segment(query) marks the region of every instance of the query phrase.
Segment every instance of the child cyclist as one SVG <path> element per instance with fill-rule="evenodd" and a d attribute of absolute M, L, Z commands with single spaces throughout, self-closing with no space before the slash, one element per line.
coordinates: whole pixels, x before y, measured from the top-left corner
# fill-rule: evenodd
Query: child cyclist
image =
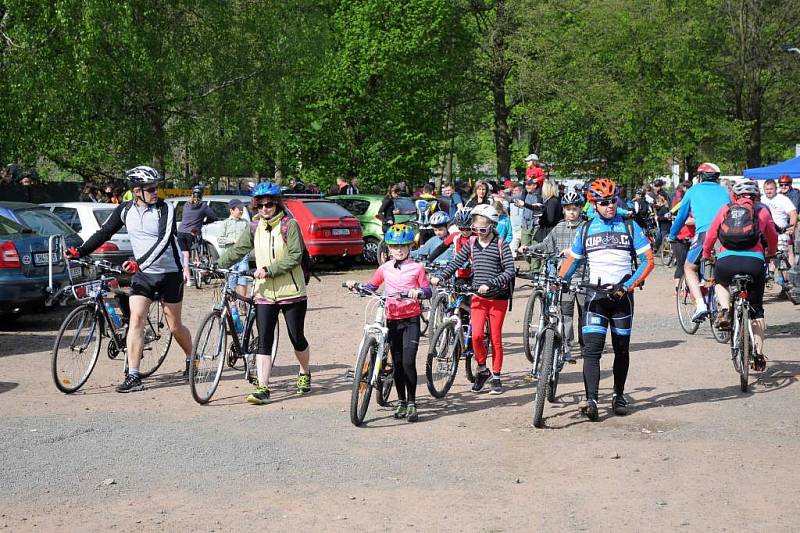
<path fill-rule="evenodd" d="M 434 235 L 430 238 L 418 249 L 411 252 L 412 259 L 428 258 L 443 242 L 448 236 L 448 227 L 451 221 L 450 217 L 445 211 L 437 211 L 430 216 L 429 223 L 433 229 Z M 452 245 L 446 249 L 446 251 L 437 257 L 438 261 L 444 263 L 449 262 L 453 257 Z"/>
<path fill-rule="evenodd" d="M 385 306 L 387 322 L 388 336 L 392 358 L 393 374 L 399 402 L 394 414 L 395 418 L 406 418 L 408 422 L 416 422 L 418 418 L 415 396 L 417 382 L 416 357 L 420 334 L 420 307 L 419 298 L 430 298 L 432 293 L 423 265 L 412 260 L 409 256 L 415 235 L 411 227 L 403 224 L 395 224 L 387 230 L 384 240 L 389 250 L 389 259 L 377 269 L 365 288 L 375 291 L 383 284 L 386 294 L 406 293 L 407 298 L 388 297 Z M 357 281 L 349 280 L 345 284 L 350 290 L 357 286 Z"/>
<path fill-rule="evenodd" d="M 440 256 L 449 250 L 452 245 L 454 249 L 454 254 L 457 254 L 474 239 L 472 232 L 472 223 L 471 208 L 462 208 L 457 211 L 453 221 L 458 229 L 458 233 L 452 233 L 446 236 L 441 244 L 429 255 L 428 260 L 432 262 L 436 261 Z M 472 270 L 468 265 L 458 269 L 456 273 L 457 280 L 463 283 L 468 283 L 472 276 Z"/>
<path fill-rule="evenodd" d="M 473 284 L 478 286 L 477 293 L 472 298 L 470 307 L 471 313 L 472 343 L 478 370 L 472 390 L 478 393 L 491 377 L 491 394 L 502 394 L 501 376 L 503 355 L 502 342 L 502 327 L 512 290 L 512 285 L 515 275 L 513 259 L 508 243 L 499 239 L 495 229 L 498 219 L 497 213 L 493 206 L 482 204 L 472 209 L 472 231 L 478 236 L 459 251 L 454 259 L 442 270 L 440 278 L 435 277 L 431 280 L 434 285 L 453 276 L 458 268 L 470 261 L 472 266 Z M 485 326 L 488 320 L 493 357 L 491 373 L 486 367 L 487 353 L 485 343 Z"/>

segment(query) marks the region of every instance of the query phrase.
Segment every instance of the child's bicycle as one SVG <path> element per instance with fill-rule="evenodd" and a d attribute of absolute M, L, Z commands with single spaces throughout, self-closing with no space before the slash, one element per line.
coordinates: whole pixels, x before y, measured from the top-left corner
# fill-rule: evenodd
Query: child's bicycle
<path fill-rule="evenodd" d="M 436 398 L 443 398 L 451 388 L 457 373 L 459 362 L 463 359 L 467 379 L 471 382 L 475 381 L 474 354 L 472 343 L 472 330 L 469 309 L 466 303 L 468 297 L 473 294 L 477 294 L 477 289 L 467 284 L 461 284 L 456 281 L 451 280 L 440 284 L 441 291 L 446 297 L 447 306 L 440 323 L 430 341 L 426 364 L 426 381 L 429 392 Z M 487 353 L 489 348 L 489 328 L 487 323 L 485 327 L 485 338 Z"/>
<path fill-rule="evenodd" d="M 78 263 L 101 272 L 98 280 L 63 286 L 56 299 L 72 296 L 81 303 L 68 314 L 61 325 L 54 344 L 51 363 L 52 376 L 57 388 L 64 393 L 74 393 L 85 384 L 96 365 L 101 348 L 103 336 L 108 338 L 107 354 L 110 359 L 114 359 L 121 353 L 126 353 L 126 344 L 129 314 L 128 295 L 120 290 L 117 278 L 105 274 L 123 274 L 122 270 L 105 261 L 90 261 L 73 259 L 71 263 Z M 163 363 L 171 345 L 172 335 L 167 325 L 161 300 L 157 296 L 151 305 L 144 327 L 142 359 L 140 365 L 140 377 L 145 378 L 153 374 Z M 113 304 L 105 299 L 113 292 L 121 312 L 120 316 Z M 124 375 L 128 373 L 127 353 L 123 365 Z"/>
<path fill-rule="evenodd" d="M 705 260 L 701 262 L 699 274 L 702 285 L 701 289 L 708 312 L 707 316 L 712 334 L 716 341 L 723 344 L 728 343 L 731 331 L 721 330 L 716 327 L 717 316 L 720 311 L 716 296 L 713 263 Z M 696 303 L 688 287 L 685 275 L 680 280 L 676 292 L 676 305 L 680 324 L 685 333 L 692 335 L 696 333 L 702 321 L 695 322 L 691 319 Z"/>
<path fill-rule="evenodd" d="M 524 354 L 529 362 L 534 363 L 534 356 L 538 349 L 539 335 L 545 324 L 545 299 L 546 281 L 549 276 L 555 276 L 557 272 L 557 259 L 555 255 L 550 261 L 547 254 L 530 249 L 520 253 L 522 257 L 533 258 L 537 261 L 547 260 L 545 263 L 545 273 L 537 272 L 517 271 L 517 277 L 531 281 L 533 289 L 527 301 L 523 319 L 523 329 L 522 333 Z"/>
<path fill-rule="evenodd" d="M 358 355 L 353 374 L 353 381 L 350 406 L 350 419 L 355 426 L 359 426 L 363 423 L 369 404 L 373 389 L 378 390 L 377 401 L 379 406 L 387 406 L 393 383 L 392 371 L 389 367 L 389 353 L 388 330 L 386 322 L 385 309 L 386 300 L 390 297 L 405 297 L 405 294 L 391 294 L 381 295 L 361 285 L 357 285 L 351 290 L 362 297 L 369 297 L 372 301 L 366 305 L 365 316 L 364 332 L 358 348 Z M 341 285 L 346 288 L 346 283 Z M 374 317 L 371 321 L 370 316 Z"/>

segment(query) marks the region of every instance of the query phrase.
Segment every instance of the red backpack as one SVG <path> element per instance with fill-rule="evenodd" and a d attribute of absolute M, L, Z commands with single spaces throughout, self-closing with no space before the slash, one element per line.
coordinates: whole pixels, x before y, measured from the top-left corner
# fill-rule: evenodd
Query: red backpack
<path fill-rule="evenodd" d="M 731 250 L 748 250 L 756 246 L 760 239 L 759 214 L 758 210 L 751 204 L 744 204 L 732 203 L 728 205 L 719 227 L 718 236 L 719 240 L 724 247 Z"/>

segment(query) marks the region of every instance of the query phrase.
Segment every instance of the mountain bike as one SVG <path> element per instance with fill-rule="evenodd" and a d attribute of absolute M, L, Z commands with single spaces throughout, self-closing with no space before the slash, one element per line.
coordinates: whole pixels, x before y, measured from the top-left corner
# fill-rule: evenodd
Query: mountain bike
<path fill-rule="evenodd" d="M 729 341 L 730 332 L 718 329 L 716 323 L 719 310 L 716 294 L 713 270 L 713 262 L 702 260 L 699 273 L 703 298 L 708 310 L 707 318 L 714 339 L 718 342 L 724 344 Z M 676 305 L 680 324 L 685 333 L 692 335 L 696 333 L 702 321 L 694 322 L 691 318 L 696 306 L 696 303 L 688 287 L 685 275 L 680 280 L 676 292 Z"/>
<path fill-rule="evenodd" d="M 433 293 L 425 313 L 423 313 L 424 319 L 426 323 L 426 330 L 434 333 L 440 324 L 442 319 L 447 311 L 449 295 L 439 287 L 432 287 Z M 425 269 L 428 274 L 431 275 L 441 268 L 445 263 L 427 263 L 427 256 L 420 256 L 418 260 L 425 263 Z"/>
<path fill-rule="evenodd" d="M 351 291 L 362 297 L 367 297 L 371 299 L 365 310 L 365 320 L 363 336 L 359 344 L 357 360 L 353 373 L 353 382 L 351 391 L 350 414 L 350 419 L 353 425 L 358 426 L 362 424 L 367 412 L 373 389 L 377 390 L 378 394 L 376 400 L 379 406 L 387 406 L 393 383 L 392 371 L 389 367 L 389 353 L 388 330 L 386 322 L 385 310 L 386 300 L 390 297 L 405 297 L 405 294 L 379 294 L 362 285 L 357 285 Z M 341 285 L 346 288 L 346 283 Z"/>
<path fill-rule="evenodd" d="M 659 254 L 660 262 L 662 266 L 666 267 L 670 267 L 676 264 L 676 260 L 673 249 L 672 243 L 669 239 L 665 238 L 662 243 Z"/>
<path fill-rule="evenodd" d="M 426 364 L 426 381 L 429 392 L 436 398 L 443 398 L 452 386 L 458 369 L 459 363 L 463 358 L 466 376 L 469 382 L 475 382 L 474 353 L 472 342 L 472 328 L 468 303 L 469 296 L 477 293 L 477 288 L 451 280 L 440 284 L 440 288 L 446 296 L 447 305 L 440 323 L 430 341 Z M 489 327 L 488 322 L 485 326 L 485 344 L 488 355 L 489 345 Z"/>
<path fill-rule="evenodd" d="M 121 353 L 125 353 L 123 372 L 128 374 L 128 361 L 126 348 L 129 314 L 128 294 L 120 290 L 117 279 L 106 274 L 123 274 L 122 270 L 106 261 L 89 261 L 72 259 L 72 263 L 78 263 L 101 272 L 100 278 L 93 281 L 67 285 L 61 289 L 61 297 L 71 294 L 80 304 L 67 315 L 60 327 L 53 348 L 51 363 L 52 376 L 57 388 L 64 393 L 73 393 L 80 389 L 89 378 L 98 360 L 103 338 L 108 338 L 107 354 L 110 359 L 114 359 Z M 151 376 L 164 362 L 172 341 L 172 335 L 167 325 L 162 302 L 157 294 L 151 305 L 144 325 L 143 350 L 139 371 L 142 378 Z M 113 304 L 106 302 L 106 298 L 113 293 L 122 315 L 118 314 Z"/>
<path fill-rule="evenodd" d="M 730 337 L 730 343 L 731 355 L 734 368 L 740 376 L 740 388 L 742 392 L 748 392 L 749 371 L 755 360 L 755 355 L 754 351 L 755 339 L 752 327 L 752 309 L 747 299 L 747 287 L 755 281 L 751 275 L 734 275 L 730 286 L 733 305 L 733 312 L 732 331 Z"/>
<path fill-rule="evenodd" d="M 790 238 L 788 234 L 780 233 L 778 239 L 777 252 L 773 260 L 773 264 L 775 268 L 774 272 L 767 275 L 767 289 L 772 289 L 775 283 L 779 284 L 780 290 L 779 298 L 787 297 L 790 286 L 788 272 L 792 268 L 789 259 L 788 251 L 790 244 Z"/>
<path fill-rule="evenodd" d="M 189 383 L 192 396 L 197 403 L 204 404 L 210 400 L 218 387 L 225 364 L 231 368 L 237 368 L 238 360 L 243 361 L 244 379 L 253 384 L 257 383 L 255 357 L 258 346 L 258 336 L 253 298 L 240 296 L 233 288 L 228 286 L 228 279 L 239 277 L 252 281 L 256 279 L 228 269 L 208 269 L 212 274 L 224 276 L 224 287 L 218 301 L 202 321 L 195 337 L 189 367 Z M 274 366 L 278 350 L 280 328 L 277 322 L 271 352 L 271 358 Z M 238 328 L 232 312 L 239 313 L 238 302 L 242 302 L 245 308 L 244 319 L 240 318 Z"/>
<path fill-rule="evenodd" d="M 553 261 L 547 261 L 547 254 L 528 249 L 520 254 L 524 257 L 531 257 L 539 261 L 545 260 L 545 273 L 537 272 L 528 272 L 518 271 L 515 276 L 532 282 L 533 289 L 527 301 L 523 321 L 523 346 L 525 357 L 529 362 L 534 363 L 534 355 L 537 350 L 537 343 L 540 338 L 539 334 L 545 323 L 545 314 L 544 316 L 546 282 L 548 278 L 557 275 L 557 258 Z"/>

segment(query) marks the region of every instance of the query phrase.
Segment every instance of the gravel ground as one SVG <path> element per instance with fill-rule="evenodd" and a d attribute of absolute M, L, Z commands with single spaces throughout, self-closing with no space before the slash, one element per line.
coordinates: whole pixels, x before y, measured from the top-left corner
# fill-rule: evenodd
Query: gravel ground
<path fill-rule="evenodd" d="M 324 275 L 322 283 L 312 282 L 307 330 L 314 364 L 313 394 L 297 399 L 291 390 L 297 368 L 284 336 L 270 405 L 256 408 L 243 402 L 249 387 L 236 372 L 226 374 L 212 403 L 197 406 L 178 373 L 183 361 L 177 346 L 143 394 L 119 395 L 112 388 L 120 379 L 122 363 L 102 357 L 84 390 L 68 397 L 56 391 L 49 374 L 51 346 L 64 311 L 25 317 L 0 332 L 0 452 L 5 459 L 0 486 L 0 526 L 11 530 L 124 531 L 157 530 L 242 531 L 254 529 L 515 531 L 520 530 L 797 531 L 798 441 L 800 434 L 797 377 L 800 368 L 798 308 L 771 297 L 767 305 L 769 369 L 753 377 L 752 393 L 741 394 L 726 347 L 713 341 L 706 325 L 694 336 L 686 336 L 677 325 L 668 272 L 658 268 L 643 291 L 638 291 L 628 390 L 633 403 L 629 417 L 609 415 L 611 353 L 602 360 L 601 421 L 593 424 L 578 416 L 577 405 L 582 393 L 581 363 L 563 372 L 557 403 L 545 407 L 546 429 L 531 428 L 533 385 L 523 380 L 527 365 L 521 350 L 521 322 L 527 290 L 521 290 L 505 325 L 505 393 L 500 397 L 471 393 L 462 371 L 445 400 L 432 400 L 424 386 L 424 342 L 418 360 L 421 421 L 413 425 L 391 418 L 392 409 L 371 405 L 365 426 L 355 429 L 348 420 L 349 383 L 344 374 L 354 361 L 365 302 L 339 288 L 346 277 L 366 278 L 369 271 Z M 186 319 L 193 332 L 210 305 L 210 290 L 188 289 Z"/>

